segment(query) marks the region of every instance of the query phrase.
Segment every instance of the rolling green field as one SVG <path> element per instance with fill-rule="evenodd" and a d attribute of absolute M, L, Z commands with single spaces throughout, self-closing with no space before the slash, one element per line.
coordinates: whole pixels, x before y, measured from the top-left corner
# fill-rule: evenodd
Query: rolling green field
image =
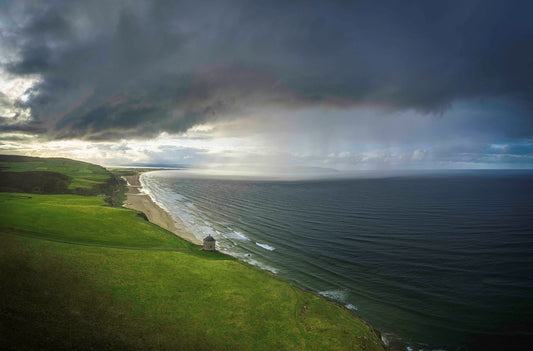
<path fill-rule="evenodd" d="M 88 163 L 62 158 L 44 158 L 16 156 L 0 155 L 0 168 L 4 172 L 22 172 L 39 171 L 54 172 L 66 175 L 72 179 L 68 188 L 72 190 L 77 188 L 86 189 L 90 189 L 96 184 L 104 184 L 110 177 L 109 172 L 104 168 L 100 166 Z"/>
<path fill-rule="evenodd" d="M 148 222 L 138 215 L 137 211 L 121 208 L 105 206 L 104 197 L 67 195 L 47 195 L 8 193 L 0 193 L 0 227 L 20 229 L 31 235 L 69 241 L 119 246 L 154 248 L 187 248 L 196 247 L 163 229 Z"/>
<path fill-rule="evenodd" d="M 296 287 L 283 280 L 222 254 L 199 251 L 199 247 L 177 237 L 171 233 L 144 220 L 137 211 L 107 206 L 102 197 L 70 195 L 43 195 L 16 193 L 0 193 L 0 345 L 7 350 L 77 349 L 188 350 L 385 350 L 378 337 L 372 328 L 343 308 Z M 169 248 L 183 251 L 156 251 Z"/>

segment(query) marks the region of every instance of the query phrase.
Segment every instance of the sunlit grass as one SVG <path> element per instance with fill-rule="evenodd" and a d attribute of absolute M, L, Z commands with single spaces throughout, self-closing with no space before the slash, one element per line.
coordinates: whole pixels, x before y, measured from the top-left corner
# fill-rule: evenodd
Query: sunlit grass
<path fill-rule="evenodd" d="M 138 216 L 136 211 L 120 208 L 105 206 L 104 197 L 94 197 L 70 195 L 46 195 L 7 193 L 0 193 L 0 227 L 6 227 L 30 231 L 34 235 L 63 240 L 119 246 L 162 248 L 186 248 L 197 247 Z"/>

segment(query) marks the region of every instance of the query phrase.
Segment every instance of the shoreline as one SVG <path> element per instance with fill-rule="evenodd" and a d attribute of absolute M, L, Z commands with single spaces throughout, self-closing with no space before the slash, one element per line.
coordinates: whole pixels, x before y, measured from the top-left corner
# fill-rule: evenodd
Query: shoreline
<path fill-rule="evenodd" d="M 136 210 L 144 213 L 148 219 L 148 221 L 164 229 L 185 240 L 197 245 L 202 245 L 202 243 L 193 235 L 187 231 L 184 224 L 179 220 L 174 220 L 167 211 L 162 208 L 153 201 L 148 194 L 141 192 L 140 173 L 132 176 L 121 176 L 125 181 L 126 179 L 128 191 L 125 193 L 126 199 L 122 205 L 123 207 Z"/>
<path fill-rule="evenodd" d="M 151 223 L 155 224 L 169 231 L 183 239 L 197 245 L 203 244 L 193 235 L 187 231 L 182 221 L 178 219 L 179 222 L 174 221 L 168 212 L 155 203 L 148 194 L 141 192 L 142 186 L 140 182 L 140 173 L 132 176 L 121 176 L 127 183 L 128 192 L 126 194 L 126 199 L 122 206 L 131 209 L 137 210 L 143 212 Z M 265 272 L 275 278 L 279 279 L 296 288 L 314 295 L 336 305 L 351 314 L 369 327 L 380 341 L 386 350 L 393 350 L 384 341 L 382 332 L 374 327 L 368 322 L 344 305 L 328 298 L 314 291 L 304 288 L 282 276 L 270 271 L 241 260 L 237 259 L 240 262 Z M 228 254 L 218 251 L 216 251 L 225 255 Z"/>

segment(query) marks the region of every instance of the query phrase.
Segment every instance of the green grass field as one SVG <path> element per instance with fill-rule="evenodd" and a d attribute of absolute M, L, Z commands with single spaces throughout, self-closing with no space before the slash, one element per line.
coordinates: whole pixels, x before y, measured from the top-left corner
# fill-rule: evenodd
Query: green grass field
<path fill-rule="evenodd" d="M 118 246 L 157 248 L 190 248 L 195 246 L 171 234 L 167 231 L 148 222 L 138 215 L 136 211 L 123 208 L 105 206 L 104 197 L 68 195 L 47 195 L 8 193 L 0 193 L 0 227 L 20 229 L 33 235 L 62 240 Z"/>
<path fill-rule="evenodd" d="M 13 193 L 0 193 L 0 345 L 7 350 L 64 350 L 68 349 L 91 350 L 273 350 L 385 350 L 374 330 L 347 310 L 311 293 L 302 290 L 281 279 L 222 254 L 199 251 L 199 247 L 183 240 L 169 232 L 146 221 L 133 210 L 107 206 L 102 197 L 70 195 L 44 195 Z M 180 249 L 185 251 L 154 251 L 154 247 Z M 94 245 L 133 247 L 138 250 L 103 247 Z M 61 240 L 75 243 L 52 241 Z"/>
<path fill-rule="evenodd" d="M 104 183 L 109 179 L 110 175 L 106 169 L 100 166 L 88 163 L 62 158 L 40 158 L 28 157 L 4 156 L 0 159 L 0 167 L 3 172 L 19 172 L 42 171 L 55 172 L 63 174 L 73 179 L 69 186 L 69 189 L 77 189 L 75 188 L 89 189 L 95 185 Z"/>
<path fill-rule="evenodd" d="M 2 328 L 8 347 L 26 346 L 37 349 L 58 349 L 71 347 L 85 349 L 104 347 L 115 348 L 145 349 L 296 350 L 381 350 L 373 331 L 347 311 L 314 295 L 303 291 L 277 278 L 223 255 L 200 252 L 169 252 L 137 251 L 73 245 L 0 234 L 2 250 L 0 254 L 0 278 L 2 282 Z"/>

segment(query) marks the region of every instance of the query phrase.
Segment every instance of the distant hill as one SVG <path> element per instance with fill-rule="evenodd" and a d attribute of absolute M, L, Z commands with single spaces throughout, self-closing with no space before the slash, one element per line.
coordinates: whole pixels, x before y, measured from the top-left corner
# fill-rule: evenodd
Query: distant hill
<path fill-rule="evenodd" d="M 106 195 L 109 204 L 118 205 L 120 195 L 122 191 L 122 184 L 120 179 L 101 166 L 79 161 L 63 158 L 45 158 L 10 155 L 0 155 L 0 192 L 19 192 L 41 194 L 66 194 L 89 195 Z"/>

